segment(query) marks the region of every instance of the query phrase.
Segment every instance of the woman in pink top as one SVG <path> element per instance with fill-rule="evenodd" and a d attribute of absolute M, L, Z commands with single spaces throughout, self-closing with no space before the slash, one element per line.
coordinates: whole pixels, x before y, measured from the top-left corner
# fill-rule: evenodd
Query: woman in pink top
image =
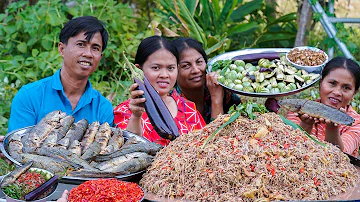
<path fill-rule="evenodd" d="M 311 117 L 307 114 L 300 115 L 296 113 L 288 112 L 287 118 L 297 123 L 305 130 L 315 136 L 320 140 L 324 140 L 338 146 L 341 150 L 358 157 L 358 151 L 360 144 L 360 116 L 349 104 L 350 102 L 358 91 L 360 83 L 360 68 L 358 64 L 352 60 L 342 57 L 336 57 L 329 61 L 323 69 L 319 87 L 320 97 L 317 101 L 332 107 L 342 110 L 355 119 L 355 122 L 350 126 L 334 124 L 328 120 L 319 119 Z"/>

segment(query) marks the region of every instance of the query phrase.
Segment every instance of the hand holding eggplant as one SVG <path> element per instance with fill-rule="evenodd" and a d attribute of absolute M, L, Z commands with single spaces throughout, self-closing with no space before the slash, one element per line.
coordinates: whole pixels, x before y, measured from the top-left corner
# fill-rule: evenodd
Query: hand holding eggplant
<path fill-rule="evenodd" d="M 129 107 L 131 111 L 133 116 L 140 118 L 142 115 L 145 110 L 143 103 L 147 100 L 142 96 L 144 93 L 144 91 L 138 89 L 138 83 L 135 83 L 130 86 L 130 89 L 131 93 L 130 98 Z"/>

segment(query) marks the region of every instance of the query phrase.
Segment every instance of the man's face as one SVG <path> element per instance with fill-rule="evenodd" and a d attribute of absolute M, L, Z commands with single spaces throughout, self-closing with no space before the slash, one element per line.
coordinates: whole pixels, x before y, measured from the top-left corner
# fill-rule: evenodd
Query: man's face
<path fill-rule="evenodd" d="M 65 72 L 71 76 L 73 76 L 77 79 L 88 79 L 91 74 L 95 71 L 102 57 L 102 46 L 103 44 L 101 34 L 98 32 L 93 35 L 89 42 L 86 39 L 85 32 L 82 32 L 77 35 L 68 39 L 68 43 L 66 44 L 60 42 L 58 46 L 58 50 L 63 58 L 63 66 L 62 70 L 67 71 Z"/>

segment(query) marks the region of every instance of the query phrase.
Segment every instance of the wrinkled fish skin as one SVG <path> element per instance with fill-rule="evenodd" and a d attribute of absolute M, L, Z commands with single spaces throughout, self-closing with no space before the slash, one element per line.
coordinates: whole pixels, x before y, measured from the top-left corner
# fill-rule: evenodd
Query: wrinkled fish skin
<path fill-rule="evenodd" d="M 41 144 L 45 139 L 55 128 L 59 127 L 60 122 L 66 115 L 67 114 L 62 112 L 58 110 L 49 113 L 38 123 L 25 135 L 22 137 L 23 151 L 27 153 L 27 152 L 31 152 L 35 150 L 39 147 L 41 146 Z"/>
<path fill-rule="evenodd" d="M 119 128 L 111 128 L 111 130 L 112 134 L 108 144 L 109 147 L 111 144 L 113 151 L 115 151 L 122 147 L 124 143 L 124 138 L 122 132 L 123 131 Z"/>
<path fill-rule="evenodd" d="M 22 148 L 23 150 L 23 145 L 21 141 L 21 137 L 20 136 L 16 136 L 18 137 L 12 138 L 9 142 L 8 149 L 10 156 L 16 160 L 17 161 L 21 161 L 20 154 L 23 153 Z"/>
<path fill-rule="evenodd" d="M 67 116 L 60 121 L 60 126 L 54 130 L 53 130 L 52 134 L 57 134 L 58 137 L 56 138 L 59 140 L 63 138 L 69 130 L 71 126 L 74 122 L 74 120 L 75 120 L 73 116 L 69 115 Z"/>
<path fill-rule="evenodd" d="M 74 140 L 81 141 L 82 138 L 88 127 L 88 121 L 85 119 L 81 119 L 81 120 L 71 125 L 71 126 L 67 133 L 66 132 L 65 138 L 69 138 L 70 143 L 72 143 Z"/>
<path fill-rule="evenodd" d="M 110 125 L 106 122 L 100 126 L 98 131 L 95 136 L 95 141 L 100 143 L 100 147 L 101 149 L 100 154 L 106 153 L 105 152 L 105 148 L 106 148 L 111 135 L 111 132 Z"/>
<path fill-rule="evenodd" d="M 134 173 L 145 169 L 149 166 L 150 166 L 153 160 L 153 156 L 148 155 L 144 153 L 142 153 L 144 154 L 133 158 L 129 160 L 119 164 L 109 169 L 103 170 L 106 172 L 123 172 L 128 174 L 129 173 Z"/>
<path fill-rule="evenodd" d="M 29 133 L 29 135 L 36 133 L 40 139 L 41 142 L 49 135 L 51 131 L 58 127 L 59 127 L 61 119 L 65 117 L 66 115 L 66 113 L 62 112 L 59 110 L 51 112 L 45 116 L 42 120 L 33 127 Z"/>
<path fill-rule="evenodd" d="M 1 188 L 2 188 L 13 183 L 19 176 L 27 171 L 33 164 L 32 160 L 31 162 L 29 162 L 20 167 L 17 168 L 4 177 L 4 178 L 1 184 Z"/>
<path fill-rule="evenodd" d="M 38 154 L 43 155 L 47 155 L 47 156 L 51 155 L 58 156 L 65 159 L 67 161 L 72 165 L 77 164 L 75 165 L 80 165 L 84 168 L 90 170 L 96 170 L 96 169 L 89 165 L 86 161 L 82 159 L 78 156 L 74 154 L 68 150 L 62 148 L 46 147 L 42 147 L 37 150 Z"/>
<path fill-rule="evenodd" d="M 94 141 L 95 137 L 96 134 L 99 128 L 100 124 L 98 121 L 96 121 L 89 125 L 89 126 L 81 142 L 82 152 L 83 154 L 86 151 L 90 144 Z"/>
<path fill-rule="evenodd" d="M 314 101 L 302 99 L 284 99 L 286 100 L 281 100 L 278 102 L 280 106 L 285 108 L 293 112 L 296 112 L 300 114 L 307 114 L 312 117 L 328 119 L 334 123 L 341 125 L 346 125 L 350 126 L 355 122 L 354 118 L 339 110 L 330 106 Z"/>
<path fill-rule="evenodd" d="M 69 138 L 64 137 L 65 138 L 61 138 L 63 139 L 59 140 L 55 146 L 55 147 L 65 149 L 67 149 L 70 143 L 70 142 Z"/>
<path fill-rule="evenodd" d="M 110 159 L 112 160 L 101 162 L 94 167 L 100 170 L 105 170 L 110 169 L 119 165 L 127 161 L 128 161 L 133 158 L 143 156 L 148 154 L 141 152 L 135 152 L 133 153 L 128 154 L 121 156 L 119 156 L 115 158 Z"/>
<path fill-rule="evenodd" d="M 49 171 L 55 174 L 63 174 L 69 167 L 70 169 L 70 165 L 59 158 L 55 158 L 51 157 L 38 155 L 32 154 L 25 154 L 25 153 L 21 155 L 22 159 L 22 163 L 33 161 L 33 166 L 37 168 L 41 168 Z"/>
<path fill-rule="evenodd" d="M 162 149 L 162 146 L 158 144 L 152 142 L 148 143 L 144 143 L 140 142 L 142 143 L 125 145 L 123 147 L 118 150 L 108 154 L 100 155 L 99 155 L 95 157 L 95 161 L 101 162 L 102 161 L 107 161 L 111 159 L 131 153 L 136 152 L 143 152 L 151 155 L 155 155 L 156 153 Z"/>
<path fill-rule="evenodd" d="M 89 160 L 93 157 L 98 155 L 99 154 L 101 150 L 101 146 L 99 142 L 93 141 L 90 145 L 86 150 L 81 156 L 81 158 L 88 161 Z"/>
<path fill-rule="evenodd" d="M 81 155 L 81 149 L 80 142 L 77 140 L 73 140 L 75 141 L 71 143 L 68 150 L 73 153 L 80 157 Z"/>
<path fill-rule="evenodd" d="M 58 138 L 57 134 L 53 133 L 51 133 L 45 140 L 42 145 L 42 147 L 46 146 L 47 147 L 53 147 L 57 144 Z"/>
<path fill-rule="evenodd" d="M 35 151 L 35 149 L 41 146 L 41 142 L 40 139 L 37 134 L 33 133 L 32 134 L 28 134 L 23 136 L 21 140 L 21 141 L 23 145 L 23 152 L 26 153 L 30 153 L 34 151 Z"/>

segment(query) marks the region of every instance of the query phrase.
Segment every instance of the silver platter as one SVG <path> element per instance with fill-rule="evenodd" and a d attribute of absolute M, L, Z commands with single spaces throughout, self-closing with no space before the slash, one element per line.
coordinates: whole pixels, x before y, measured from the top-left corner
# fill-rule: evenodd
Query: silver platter
<path fill-rule="evenodd" d="M 286 53 L 290 51 L 292 49 L 288 48 L 259 48 L 255 49 L 247 49 L 235 51 L 227 52 L 214 57 L 209 61 L 207 65 L 208 65 L 207 72 L 211 72 L 212 70 L 212 66 L 216 61 L 220 60 L 233 59 L 234 57 L 241 56 L 245 56 L 247 55 L 263 53 L 263 54 L 280 53 Z M 220 85 L 234 93 L 246 96 L 259 97 L 278 97 L 291 95 L 302 91 L 310 87 L 316 83 L 320 78 L 319 76 L 318 78 L 314 80 L 314 81 L 307 85 L 297 89 L 291 91 L 279 93 L 256 93 L 241 91 L 227 87 L 221 83 L 219 83 Z"/>
<path fill-rule="evenodd" d="M 30 126 L 28 127 L 22 128 L 11 132 L 6 135 L 4 139 L 3 143 L 0 143 L 0 149 L 3 154 L 7 158 L 12 162 L 18 166 L 21 166 L 22 164 L 11 157 L 8 151 L 9 149 L 9 143 L 13 135 L 17 134 L 21 135 L 25 135 L 27 130 L 29 130 L 35 126 Z M 80 184 L 85 181 L 97 179 L 98 178 L 87 178 L 77 177 L 67 176 L 63 176 L 60 180 L 61 183 L 76 184 Z M 145 170 L 144 170 L 142 171 L 141 171 L 129 174 L 116 176 L 117 179 L 125 181 L 138 181 L 141 177 Z M 144 142 L 149 142 L 148 140 L 142 137 L 125 130 L 123 130 L 123 135 L 125 140 L 126 140 L 131 137 L 136 137 L 137 141 Z"/>

